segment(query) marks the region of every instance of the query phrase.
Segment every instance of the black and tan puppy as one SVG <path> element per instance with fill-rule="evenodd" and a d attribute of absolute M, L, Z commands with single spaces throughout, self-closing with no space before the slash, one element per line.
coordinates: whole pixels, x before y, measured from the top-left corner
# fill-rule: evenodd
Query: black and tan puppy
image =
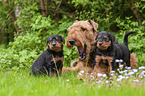
<path fill-rule="evenodd" d="M 98 65 L 102 63 L 100 62 L 107 62 L 105 63 L 109 65 L 106 65 L 109 67 L 110 73 L 111 71 L 116 69 L 118 65 L 117 64 L 115 61 L 117 59 L 121 59 L 125 62 L 127 66 L 130 66 L 130 53 L 128 47 L 128 36 L 133 33 L 137 33 L 135 31 L 131 31 L 126 33 L 124 37 L 124 42 L 125 43 L 121 44 L 114 42 L 115 41 L 114 38 L 111 33 L 104 31 L 102 31 L 98 33 L 96 40 L 96 48 L 94 50 L 95 55 L 94 70 L 98 70 L 96 69 L 100 66 Z"/>
<path fill-rule="evenodd" d="M 53 76 L 57 76 L 61 75 L 61 73 L 63 65 L 63 61 L 64 57 L 63 52 L 63 43 L 65 43 L 65 41 L 63 37 L 59 35 L 52 35 L 51 37 L 50 35 L 46 41 L 46 45 L 48 45 L 48 48 L 35 60 L 30 71 L 30 74 L 37 75 L 42 75 L 42 74 L 46 75 L 50 75 L 51 77 Z"/>

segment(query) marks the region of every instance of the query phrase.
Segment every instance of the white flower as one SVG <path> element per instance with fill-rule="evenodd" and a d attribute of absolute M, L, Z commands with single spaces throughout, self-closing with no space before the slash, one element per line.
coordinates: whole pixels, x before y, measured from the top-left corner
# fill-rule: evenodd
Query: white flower
<path fill-rule="evenodd" d="M 81 75 L 83 74 L 79 73 L 80 76 L 83 76 Z"/>
<path fill-rule="evenodd" d="M 106 80 L 105 83 L 109 83 L 109 80 Z"/>
<path fill-rule="evenodd" d="M 94 78 L 92 77 L 94 76 L 90 75 L 91 78 Z"/>
<path fill-rule="evenodd" d="M 5 59 L 1 59 L 1 61 L 5 61 Z"/>
<path fill-rule="evenodd" d="M 127 73 L 128 71 L 129 70 L 124 70 L 124 73 Z"/>
<path fill-rule="evenodd" d="M 99 84 L 103 81 L 99 80 L 99 81 L 95 83 Z"/>
<path fill-rule="evenodd" d="M 142 75 L 144 75 L 145 71 L 142 71 Z"/>
<path fill-rule="evenodd" d="M 86 81 L 84 78 L 83 81 Z"/>
<path fill-rule="evenodd" d="M 81 85 L 78 86 L 81 87 Z"/>
<path fill-rule="evenodd" d="M 120 87 L 118 84 L 117 87 Z"/>
<path fill-rule="evenodd" d="M 140 69 L 138 70 L 145 69 L 145 67 L 143 66 L 142 66 L 137 69 Z"/>
<path fill-rule="evenodd" d="M 132 80 L 137 83 L 138 82 L 140 81 L 136 79 L 137 80 Z"/>
<path fill-rule="evenodd" d="M 80 70 L 80 73 L 84 73 L 83 69 L 81 72 Z"/>
<path fill-rule="evenodd" d="M 121 74 L 122 74 L 125 72 L 123 71 L 118 72 Z"/>
<path fill-rule="evenodd" d="M 114 76 L 114 74 L 109 74 L 112 76 Z"/>
<path fill-rule="evenodd" d="M 120 71 L 119 67 L 117 70 L 118 71 Z"/>
<path fill-rule="evenodd" d="M 117 78 L 116 81 L 119 82 L 122 80 L 121 78 Z"/>
<path fill-rule="evenodd" d="M 102 74 L 102 75 L 104 78 L 108 76 L 106 74 Z"/>
<path fill-rule="evenodd" d="M 67 79 L 66 82 L 69 82 L 69 79 Z"/>
<path fill-rule="evenodd" d="M 111 71 L 111 73 L 115 73 L 115 71 Z"/>
<path fill-rule="evenodd" d="M 128 75 L 127 77 L 124 78 L 129 79 Z"/>
<path fill-rule="evenodd" d="M 97 73 L 97 76 L 100 77 L 103 75 L 101 73 Z"/>
<path fill-rule="evenodd" d="M 94 75 L 94 73 L 91 73 L 91 75 Z"/>
<path fill-rule="evenodd" d="M 123 68 L 123 65 L 119 65 L 120 68 Z"/>
<path fill-rule="evenodd" d="M 122 63 L 123 61 L 124 60 L 120 59 L 119 62 Z"/>
<path fill-rule="evenodd" d="M 126 69 L 131 70 L 131 67 L 125 67 Z"/>
<path fill-rule="evenodd" d="M 133 72 L 138 72 L 138 69 L 133 69 Z"/>
<path fill-rule="evenodd" d="M 116 59 L 115 62 L 119 62 L 121 60 Z"/>
<path fill-rule="evenodd" d="M 86 73 L 86 75 L 89 75 L 89 73 Z"/>
<path fill-rule="evenodd" d="M 129 72 L 128 75 L 132 75 L 136 73 L 135 72 Z"/>

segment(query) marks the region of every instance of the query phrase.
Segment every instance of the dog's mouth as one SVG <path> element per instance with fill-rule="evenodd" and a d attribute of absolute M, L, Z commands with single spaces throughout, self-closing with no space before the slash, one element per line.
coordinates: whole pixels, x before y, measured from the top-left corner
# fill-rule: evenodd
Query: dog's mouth
<path fill-rule="evenodd" d="M 78 47 L 77 46 L 79 54 L 79 58 L 82 62 L 85 58 L 86 60 L 86 46 L 87 48 L 86 44 L 84 44 L 84 48 Z"/>

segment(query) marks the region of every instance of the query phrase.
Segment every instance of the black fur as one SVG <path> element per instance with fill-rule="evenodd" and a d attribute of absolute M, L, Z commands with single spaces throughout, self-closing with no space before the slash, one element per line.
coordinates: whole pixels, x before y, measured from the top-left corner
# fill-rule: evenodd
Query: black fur
<path fill-rule="evenodd" d="M 30 74 L 37 75 L 43 75 L 41 74 L 47 75 L 51 75 L 53 76 L 54 74 L 58 75 L 58 70 L 60 70 L 59 74 L 60 76 L 63 65 L 63 60 L 59 59 L 61 60 L 57 60 L 57 62 L 55 62 L 54 58 L 58 58 L 56 57 L 62 58 L 64 57 L 63 52 L 63 48 L 64 38 L 62 36 L 58 35 L 52 35 L 51 37 L 50 35 L 46 41 L 46 45 L 51 43 L 55 44 L 62 43 L 61 50 L 56 52 L 56 51 L 51 49 L 49 44 L 48 47 L 36 60 L 35 60 L 31 68 L 30 73 Z M 55 38 L 57 37 L 58 39 Z"/>
<path fill-rule="evenodd" d="M 104 56 L 104 57 L 106 56 L 113 57 L 112 68 L 112 70 L 115 70 L 118 66 L 116 62 L 114 61 L 117 59 L 121 59 L 125 62 L 127 66 L 130 66 L 130 52 L 128 48 L 128 36 L 131 34 L 136 33 L 135 31 L 131 31 L 126 33 L 124 37 L 124 42 L 125 43 L 121 44 L 114 42 L 114 39 L 113 39 L 111 34 L 110 33 L 105 31 L 102 31 L 98 33 L 98 37 L 100 35 L 104 36 L 104 35 L 108 37 L 111 42 L 110 46 L 105 50 L 100 49 L 96 46 L 95 50 L 94 51 L 95 55 Z"/>

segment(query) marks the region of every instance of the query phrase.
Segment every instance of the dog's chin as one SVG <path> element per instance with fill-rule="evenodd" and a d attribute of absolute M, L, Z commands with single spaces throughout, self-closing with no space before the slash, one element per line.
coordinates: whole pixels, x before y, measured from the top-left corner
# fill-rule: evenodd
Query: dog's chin
<path fill-rule="evenodd" d="M 56 52 L 63 50 L 59 47 L 53 47 L 50 49 Z"/>
<path fill-rule="evenodd" d="M 103 50 L 107 50 L 108 47 L 102 46 L 96 46 L 100 49 Z"/>

